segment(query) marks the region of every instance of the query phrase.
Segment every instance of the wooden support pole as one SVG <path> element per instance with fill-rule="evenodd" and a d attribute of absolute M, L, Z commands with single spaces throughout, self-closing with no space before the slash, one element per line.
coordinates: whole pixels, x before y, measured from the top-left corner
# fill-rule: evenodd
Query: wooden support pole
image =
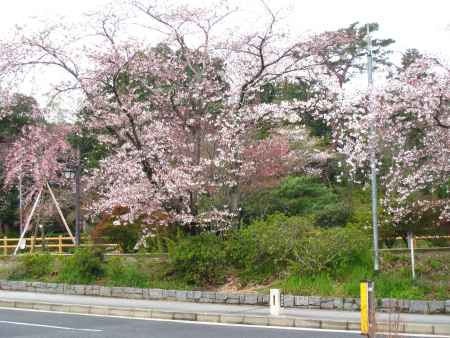
<path fill-rule="evenodd" d="M 28 217 L 27 221 L 23 230 L 21 234 L 20 238 L 16 247 L 13 254 L 15 256 L 17 253 L 21 243 L 27 231 L 31 221 L 33 215 L 38 204 L 40 200 L 41 194 L 42 196 L 43 187 L 42 187 L 39 192 L 37 197 L 34 203 L 31 211 Z"/>
<path fill-rule="evenodd" d="M 31 237 L 31 246 L 30 253 L 33 253 L 35 244 L 35 237 L 33 234 Z"/>
<path fill-rule="evenodd" d="M 60 217 L 66 229 L 74 244 L 76 243 L 76 241 L 70 229 L 62 212 L 59 205 L 58 201 L 57 201 L 53 192 L 48 182 L 46 182 L 46 185 L 50 193 L 54 203 L 56 207 Z"/>
<path fill-rule="evenodd" d="M 6 256 L 7 256 L 8 247 L 7 246 L 8 242 L 7 240 L 7 236 L 4 236 L 3 239 L 3 255 Z"/>
<path fill-rule="evenodd" d="M 62 237 L 63 236 L 59 235 L 58 240 L 58 253 L 62 254 L 63 252 L 62 241 Z"/>

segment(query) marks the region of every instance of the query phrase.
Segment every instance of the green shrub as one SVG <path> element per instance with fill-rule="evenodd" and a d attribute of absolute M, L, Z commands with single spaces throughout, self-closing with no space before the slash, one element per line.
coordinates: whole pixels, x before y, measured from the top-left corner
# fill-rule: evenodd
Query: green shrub
<path fill-rule="evenodd" d="M 345 225 L 349 219 L 351 213 L 349 208 L 342 204 L 335 204 L 331 205 L 327 205 L 321 210 L 316 213 L 314 224 L 319 227 L 323 227 L 327 228 L 341 226 Z"/>
<path fill-rule="evenodd" d="M 263 279 L 286 268 L 288 261 L 291 257 L 295 244 L 310 227 L 306 219 L 299 217 L 290 217 L 280 214 L 271 215 L 265 220 L 256 221 L 244 228 L 233 233 L 227 241 L 227 253 L 228 261 L 241 271 L 241 277 L 244 281 L 250 279 Z"/>
<path fill-rule="evenodd" d="M 98 249 L 85 248 L 76 249 L 73 255 L 65 258 L 58 279 L 62 282 L 73 284 L 88 284 L 96 281 L 97 277 L 98 278 L 104 275 L 104 269 L 103 265 L 104 261 L 103 252 Z"/>
<path fill-rule="evenodd" d="M 12 279 L 33 279 L 48 278 L 53 270 L 54 263 L 54 259 L 50 254 L 46 253 L 35 253 L 31 254 L 19 255 L 17 265 L 13 270 L 9 278 Z"/>
<path fill-rule="evenodd" d="M 148 277 L 140 268 L 137 263 L 126 262 L 119 257 L 112 257 L 106 264 L 105 272 L 105 276 L 107 280 L 107 284 L 112 286 L 142 287 L 140 288 L 148 287 L 149 284 Z"/>
<path fill-rule="evenodd" d="M 317 178 L 308 176 L 301 176 L 295 177 L 291 176 L 282 181 L 279 187 L 269 190 L 263 190 L 255 193 L 249 196 L 243 201 L 242 212 L 243 221 L 247 224 L 256 219 L 264 218 L 271 214 L 278 213 L 282 213 L 290 216 L 311 214 L 321 211 L 328 206 L 333 206 L 339 203 L 339 196 Z"/>
<path fill-rule="evenodd" d="M 348 268 L 351 264 L 360 264 L 362 260 L 367 260 L 367 254 L 370 250 L 370 242 L 365 232 L 356 229 L 348 228 L 333 228 L 329 229 L 314 229 L 298 240 L 294 249 L 294 258 L 291 262 L 291 267 L 295 273 L 302 275 L 311 275 L 323 273 L 323 272 L 332 273 Z"/>
<path fill-rule="evenodd" d="M 214 284 L 222 282 L 224 278 L 224 272 L 226 265 L 226 258 L 223 240 L 219 238 L 214 234 L 210 233 L 203 233 L 199 235 L 182 238 L 178 241 L 169 242 L 169 261 L 176 275 L 191 284 Z"/>

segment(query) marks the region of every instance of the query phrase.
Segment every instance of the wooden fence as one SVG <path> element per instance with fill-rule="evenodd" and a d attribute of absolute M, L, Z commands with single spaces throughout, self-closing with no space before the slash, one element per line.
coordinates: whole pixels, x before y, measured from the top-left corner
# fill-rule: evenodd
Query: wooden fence
<path fill-rule="evenodd" d="M 33 236 L 24 238 L 25 244 L 25 250 L 32 253 L 36 250 L 46 250 L 51 253 L 56 254 L 63 254 L 67 253 L 68 249 L 76 247 L 76 246 L 73 242 L 71 237 L 67 236 L 45 237 L 40 237 Z M 6 236 L 2 237 L 4 238 L 0 238 L 0 250 L 3 254 L 5 256 L 12 254 L 14 250 L 17 246 L 20 238 L 9 238 Z M 118 244 L 97 244 L 81 243 L 79 247 L 102 247 L 116 251 L 120 250 Z"/>

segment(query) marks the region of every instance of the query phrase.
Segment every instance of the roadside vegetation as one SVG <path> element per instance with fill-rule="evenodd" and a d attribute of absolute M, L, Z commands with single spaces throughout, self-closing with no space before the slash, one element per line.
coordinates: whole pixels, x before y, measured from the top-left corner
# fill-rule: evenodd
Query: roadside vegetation
<path fill-rule="evenodd" d="M 387 297 L 411 299 L 448 299 L 450 292 L 450 253 L 419 253 L 416 257 L 417 280 L 412 282 L 409 253 L 382 253 L 382 273 L 374 275 L 372 262 L 370 217 L 367 192 L 359 189 L 352 189 L 351 194 L 341 186 L 334 187 L 325 185 L 319 178 L 297 176 L 285 179 L 276 187 L 248 196 L 241 227 L 221 232 L 205 232 L 194 234 L 177 229 L 163 228 L 148 238 L 146 243 L 134 257 L 119 257 L 107 256 L 97 249 L 78 249 L 73 256 L 58 257 L 43 253 L 29 254 L 18 257 L 15 263 L 1 272 L 2 278 L 21 280 L 36 280 L 77 284 L 99 284 L 103 285 L 176 289 L 197 289 L 268 292 L 271 287 L 281 288 L 286 293 L 309 295 L 359 297 L 359 281 L 366 279 L 375 280 L 377 297 Z M 119 232 L 124 251 L 134 251 L 128 243 L 136 238 L 140 227 L 126 227 L 126 231 L 110 231 L 107 227 L 114 227 L 113 223 L 103 222 L 101 228 L 108 240 L 116 239 Z M 421 241 L 420 247 L 438 245 L 428 241 Z M 395 247 L 405 247 L 402 240 L 396 242 Z M 149 253 L 162 257 L 158 259 L 150 258 Z M 441 246 L 449 245 L 440 241 Z"/>

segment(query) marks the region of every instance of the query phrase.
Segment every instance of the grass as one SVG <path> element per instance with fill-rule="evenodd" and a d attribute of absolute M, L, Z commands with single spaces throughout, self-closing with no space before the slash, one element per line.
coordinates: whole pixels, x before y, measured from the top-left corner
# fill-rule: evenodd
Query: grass
<path fill-rule="evenodd" d="M 359 284 L 361 280 L 370 279 L 375 282 L 376 293 L 377 297 L 384 298 L 415 299 L 436 299 L 445 300 L 450 299 L 450 253 L 426 254 L 416 257 L 416 269 L 417 279 L 412 281 L 408 255 L 396 254 L 385 254 L 382 263 L 383 272 L 375 275 L 370 266 L 359 265 L 351 267 L 345 271 L 338 272 L 334 275 L 326 274 L 315 276 L 307 276 L 291 275 L 275 281 L 269 286 L 260 290 L 264 292 L 271 287 L 281 288 L 286 293 L 306 295 L 334 296 L 345 297 L 359 297 Z"/>
<path fill-rule="evenodd" d="M 413 281 L 411 276 L 409 255 L 405 254 L 397 254 L 383 253 L 382 258 L 382 272 L 374 276 L 370 262 L 363 259 L 341 271 L 334 271 L 334 273 L 324 273 L 313 276 L 304 276 L 297 274 L 285 274 L 282 278 L 274 279 L 274 276 L 266 280 L 266 283 L 258 287 L 258 292 L 267 293 L 269 288 L 280 288 L 286 293 L 303 295 L 349 297 L 355 298 L 359 296 L 359 284 L 361 280 L 370 279 L 375 282 L 376 296 L 380 298 L 425 299 L 434 299 L 445 300 L 450 299 L 450 253 L 431 253 L 416 255 L 416 267 L 417 280 Z M 167 289 L 188 290 L 199 289 L 197 285 L 192 285 L 177 277 L 166 262 L 156 262 L 143 256 L 136 258 L 112 258 L 103 263 L 105 273 L 91 282 L 99 285 L 116 286 L 143 287 Z M 35 271 L 29 271 L 29 276 L 11 273 L 14 261 L 2 260 L 0 267 L 0 278 L 19 276 L 19 279 L 55 282 L 59 280 L 59 275 L 64 265 L 63 258 L 57 258 L 51 269 L 52 275 L 36 275 Z M 25 273 L 23 264 L 20 269 Z"/>

